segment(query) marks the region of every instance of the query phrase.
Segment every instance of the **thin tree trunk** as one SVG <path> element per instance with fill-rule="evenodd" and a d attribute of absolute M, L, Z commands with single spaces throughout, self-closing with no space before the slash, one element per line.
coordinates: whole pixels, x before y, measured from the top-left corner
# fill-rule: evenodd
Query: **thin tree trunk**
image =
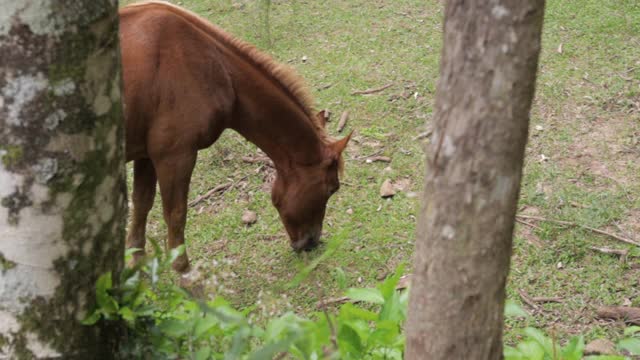
<path fill-rule="evenodd" d="M 82 326 L 79 322 L 93 304 L 95 279 L 106 271 L 119 271 L 123 265 L 124 229 L 126 218 L 126 191 L 124 173 L 123 128 L 120 95 L 121 90 L 118 33 L 117 0 L 0 0 L 0 358 L 20 359 L 49 358 L 79 359 L 110 358 L 114 355 L 115 337 L 105 328 Z"/>
<path fill-rule="evenodd" d="M 505 285 L 509 269 L 513 230 L 538 59 L 544 6 L 544 0 L 481 0 L 475 1 L 449 0 L 445 7 L 444 44 L 436 102 L 434 133 L 428 152 L 423 207 L 418 230 L 407 330 L 406 359 L 502 359 L 502 338 Z"/>

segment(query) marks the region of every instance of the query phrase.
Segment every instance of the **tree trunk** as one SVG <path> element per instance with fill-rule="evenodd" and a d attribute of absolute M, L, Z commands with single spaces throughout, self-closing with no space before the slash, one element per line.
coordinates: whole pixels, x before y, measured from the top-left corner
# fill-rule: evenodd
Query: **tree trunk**
<path fill-rule="evenodd" d="M 124 160 L 117 6 L 117 0 L 0 0 L 0 358 L 23 359 L 46 358 L 82 359 L 112 357 L 116 339 L 105 328 L 81 326 L 80 322 L 94 302 L 94 284 L 100 274 L 121 269 L 123 260 L 126 196 Z"/>
<path fill-rule="evenodd" d="M 423 206 L 418 231 L 407 328 L 406 359 L 501 359 L 505 285 L 509 269 L 514 223 L 538 59 L 544 6 L 544 0 L 481 0 L 475 1 L 449 0 L 445 6 L 444 45 L 436 101 L 434 133 L 428 152 Z"/>

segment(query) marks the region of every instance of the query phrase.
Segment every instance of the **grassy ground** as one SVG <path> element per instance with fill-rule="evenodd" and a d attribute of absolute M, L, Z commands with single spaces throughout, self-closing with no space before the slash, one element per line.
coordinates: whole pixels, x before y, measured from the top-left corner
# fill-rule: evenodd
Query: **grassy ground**
<path fill-rule="evenodd" d="M 399 264 L 410 264 L 423 170 L 422 144 L 414 138 L 431 118 L 441 42 L 442 4 L 433 0 L 272 1 L 268 37 L 260 1 L 185 0 L 179 3 L 295 67 L 312 88 L 319 107 L 331 109 L 335 120 L 328 125 L 334 135 L 341 111 L 351 112 L 346 131 L 355 130 L 355 137 L 348 150 L 343 188 L 331 199 L 325 224 L 325 240 L 341 242 L 338 250 L 317 267 L 312 278 L 292 290 L 285 286 L 308 260 L 293 253 L 269 196 L 268 183 L 273 174 L 268 167 L 242 162 L 242 156 L 255 156 L 256 148 L 229 131 L 212 148 L 201 152 L 190 190 L 192 199 L 221 183 L 234 183 L 229 190 L 190 209 L 187 226 L 188 252 L 203 268 L 205 293 L 221 293 L 240 308 L 260 301 L 262 310 L 291 308 L 302 313 L 312 312 L 318 299 L 340 295 L 341 286 L 369 286 L 383 278 Z M 633 0 L 549 0 L 547 6 L 541 64 L 521 200 L 521 213 L 575 222 L 640 240 L 640 23 L 640 4 Z M 601 335 L 614 339 L 620 335 L 622 324 L 594 320 L 594 309 L 599 305 L 640 304 L 640 264 L 636 256 L 623 263 L 617 257 L 590 250 L 591 246 L 625 249 L 624 244 L 586 230 L 533 221 L 531 226 L 518 224 L 508 296 L 521 302 L 521 291 L 532 297 L 547 296 L 562 297 L 563 303 L 539 305 L 529 320 L 508 324 L 508 328 L 527 324 L 553 330 L 560 339 L 579 331 L 590 339 Z M 150 218 L 149 234 L 163 239 L 165 230 L 158 201 Z M 379 187 L 386 178 L 395 182 L 399 192 L 391 201 L 380 198 Z M 258 213 L 258 222 L 248 229 L 240 220 L 246 208 Z M 391 163 L 368 163 L 361 158 L 374 153 L 391 157 Z M 390 84 L 390 88 L 372 95 L 350 95 L 354 91 Z M 322 248 L 307 255 L 312 259 L 322 253 Z"/>

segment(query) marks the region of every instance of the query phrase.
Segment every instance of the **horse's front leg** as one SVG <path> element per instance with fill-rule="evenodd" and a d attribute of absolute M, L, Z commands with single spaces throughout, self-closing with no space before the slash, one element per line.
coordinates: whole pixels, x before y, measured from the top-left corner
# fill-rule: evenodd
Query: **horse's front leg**
<path fill-rule="evenodd" d="M 150 159 L 139 159 L 134 161 L 134 181 L 132 198 L 133 206 L 132 218 L 127 239 L 127 248 L 137 248 L 142 250 L 134 253 L 134 263 L 138 261 L 144 255 L 144 251 L 146 240 L 146 230 L 147 216 L 153 205 L 156 192 L 156 175 L 154 167 Z"/>
<path fill-rule="evenodd" d="M 165 221 L 168 227 L 168 244 L 170 249 L 176 248 L 180 245 L 184 244 L 184 233 L 187 211 L 187 200 L 191 175 L 196 162 L 197 152 L 185 152 L 178 154 L 174 154 L 156 159 L 154 159 L 154 164 L 159 183 L 163 206 L 163 213 Z M 174 261 L 173 268 L 179 272 L 187 272 L 189 269 L 189 260 L 186 251 Z"/>

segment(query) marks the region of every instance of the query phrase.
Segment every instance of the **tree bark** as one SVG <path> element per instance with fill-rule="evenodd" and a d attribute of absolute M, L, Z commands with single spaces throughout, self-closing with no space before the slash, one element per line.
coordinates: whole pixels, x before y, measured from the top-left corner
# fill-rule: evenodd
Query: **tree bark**
<path fill-rule="evenodd" d="M 0 0 L 0 358 L 23 359 L 57 358 L 72 359 L 111 358 L 114 353 L 115 338 L 106 328 L 81 326 L 80 321 L 94 304 L 94 283 L 101 273 L 122 269 L 126 214 L 126 199 L 117 6 L 117 0 Z"/>
<path fill-rule="evenodd" d="M 428 151 L 423 207 L 418 227 L 407 329 L 406 359 L 501 359 L 505 285 L 509 269 L 513 230 L 538 59 L 544 7 L 544 0 L 481 0 L 475 1 L 449 0 L 445 6 L 444 43 L 436 101 L 434 132 Z"/>

